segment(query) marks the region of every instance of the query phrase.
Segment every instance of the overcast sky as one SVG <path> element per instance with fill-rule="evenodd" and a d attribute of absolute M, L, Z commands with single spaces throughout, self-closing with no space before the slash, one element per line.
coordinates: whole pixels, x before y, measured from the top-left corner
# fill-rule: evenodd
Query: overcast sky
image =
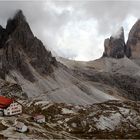
<path fill-rule="evenodd" d="M 31 1 L 25 0 L 27 1 L 10 1 L 12 2 L 6 1 L 0 1 L 0 24 L 5 26 L 7 18 L 12 17 L 17 9 L 22 9 L 25 16 L 30 25 L 33 32 L 40 40 L 42 40 L 45 46 L 54 53 L 60 56 L 72 59 L 85 61 L 89 60 L 93 60 L 101 57 L 104 49 L 104 39 L 108 37 L 113 33 L 120 27 L 123 26 L 125 31 L 125 36 L 127 40 L 129 30 L 139 17 L 140 15 L 140 1 L 111 1 L 75 0 L 55 0 Z"/>

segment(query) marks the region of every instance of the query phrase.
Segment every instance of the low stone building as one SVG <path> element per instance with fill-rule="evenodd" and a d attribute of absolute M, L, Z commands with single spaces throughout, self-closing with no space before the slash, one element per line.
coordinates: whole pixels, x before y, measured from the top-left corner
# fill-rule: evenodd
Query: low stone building
<path fill-rule="evenodd" d="M 45 121 L 45 117 L 46 116 L 42 115 L 38 114 L 40 115 L 34 115 L 33 118 L 35 122 L 40 123 L 44 123 Z"/>
<path fill-rule="evenodd" d="M 15 126 L 15 130 L 19 132 L 27 132 L 28 128 L 24 123 L 20 122 L 15 122 L 17 123 L 13 126 Z"/>

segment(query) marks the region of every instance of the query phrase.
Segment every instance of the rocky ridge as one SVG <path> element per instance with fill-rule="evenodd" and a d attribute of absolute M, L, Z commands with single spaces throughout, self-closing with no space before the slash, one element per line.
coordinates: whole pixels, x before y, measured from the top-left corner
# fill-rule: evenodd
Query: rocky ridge
<path fill-rule="evenodd" d="M 128 39 L 126 45 L 127 45 L 127 49 L 130 50 L 131 50 L 129 54 L 128 53 L 128 57 L 130 57 L 134 59 L 139 59 L 140 57 L 140 19 L 138 20 L 136 20 L 138 21 L 134 24 L 129 33 Z"/>
<path fill-rule="evenodd" d="M 21 10 L 19 10 L 11 20 L 10 18 L 7 22 L 6 29 L 1 28 L 0 26 L 0 57 L 1 67 L 0 65 L 1 71 L 1 76 L 2 78 L 6 77 L 4 75 L 8 74 L 10 70 L 14 70 L 15 69 L 19 71 L 24 77 L 26 79 L 33 82 L 35 79 L 30 70 L 29 65 L 30 64 L 34 69 L 35 67 L 36 71 L 42 75 L 48 75 L 48 74 L 53 72 L 53 66 L 56 66 L 57 64 L 55 59 L 52 55 L 50 51 L 46 50 L 46 49 L 41 41 L 34 36 Z"/>
<path fill-rule="evenodd" d="M 122 26 L 117 32 L 118 33 L 116 33 L 109 38 L 105 39 L 104 43 L 105 51 L 103 55 L 103 56 L 116 58 L 120 58 L 124 57 L 125 53 L 125 49 L 126 45 L 125 47 L 124 34 L 124 30 Z"/>
<path fill-rule="evenodd" d="M 104 51 L 103 56 L 106 57 L 119 58 L 123 58 L 125 56 L 129 58 L 135 59 L 139 59 L 140 57 L 140 40 L 139 42 L 140 38 L 140 20 L 136 20 L 138 21 L 134 24 L 129 33 L 128 39 L 126 43 L 125 44 L 124 33 L 123 27 L 120 28 L 115 34 L 116 35 L 113 35 L 109 38 L 105 39 L 104 44 Z"/>

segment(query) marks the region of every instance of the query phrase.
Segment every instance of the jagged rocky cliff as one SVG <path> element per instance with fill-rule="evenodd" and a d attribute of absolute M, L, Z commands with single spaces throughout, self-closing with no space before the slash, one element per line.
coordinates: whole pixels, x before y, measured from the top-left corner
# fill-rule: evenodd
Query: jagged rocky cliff
<path fill-rule="evenodd" d="M 109 38 L 105 39 L 104 43 L 105 51 L 103 55 L 103 56 L 116 58 L 120 58 L 124 57 L 125 53 L 125 47 L 126 49 L 124 38 L 124 31 L 122 27 L 116 32 L 118 33 L 116 33 Z"/>
<path fill-rule="evenodd" d="M 53 72 L 53 66 L 54 66 L 58 65 L 55 59 L 52 55 L 50 51 L 46 50 L 46 49 L 41 41 L 34 36 L 21 10 L 19 10 L 13 18 L 8 20 L 7 23 L 6 30 L 1 27 L 0 28 L 0 50 L 1 74 L 2 72 L 1 77 L 4 78 L 6 74 L 7 74 L 12 70 L 18 70 L 23 76 L 26 79 L 33 82 L 35 79 L 31 71 L 30 72 L 29 63 L 34 69 L 35 67 L 36 71 L 42 75 L 44 74 L 47 75 Z"/>
<path fill-rule="evenodd" d="M 129 57 L 136 59 L 136 58 L 140 58 L 140 19 L 138 20 L 137 21 L 133 26 L 129 33 L 128 40 L 126 46 L 127 44 L 127 49 L 130 50 L 131 50 L 128 56 Z"/>
<path fill-rule="evenodd" d="M 140 20 L 137 20 L 137 21 L 133 26 L 129 33 L 128 39 L 126 44 L 125 45 L 124 36 L 124 31 L 122 27 L 121 29 L 117 31 L 116 35 L 113 35 L 109 38 L 105 39 L 104 43 L 104 47 L 105 49 L 103 55 L 105 57 L 120 58 L 124 58 L 122 57 L 127 56 L 129 58 L 140 58 Z"/>

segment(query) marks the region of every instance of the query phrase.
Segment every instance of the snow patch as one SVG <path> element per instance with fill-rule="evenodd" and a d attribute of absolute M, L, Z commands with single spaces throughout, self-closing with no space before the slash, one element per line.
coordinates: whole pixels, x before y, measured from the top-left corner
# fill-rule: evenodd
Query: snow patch
<path fill-rule="evenodd" d="M 51 104 L 53 103 L 49 104 L 48 105 L 43 107 L 42 110 L 48 109 L 48 108 L 54 104 Z"/>
<path fill-rule="evenodd" d="M 63 108 L 62 110 L 62 114 L 75 114 L 75 112 L 66 108 Z"/>
<path fill-rule="evenodd" d="M 107 130 L 105 129 L 110 130 L 114 130 L 116 126 L 118 126 L 121 120 L 121 114 L 119 113 L 114 113 L 116 114 L 111 114 L 111 116 L 107 117 L 106 117 L 102 115 L 101 116 L 96 124 L 97 128 L 101 130 Z"/>
<path fill-rule="evenodd" d="M 120 112 L 124 115 L 128 115 L 130 111 L 130 109 L 119 107 L 118 107 Z"/>
<path fill-rule="evenodd" d="M 76 128 L 77 126 L 77 124 L 75 123 L 70 124 L 72 125 L 72 127 Z"/>
<path fill-rule="evenodd" d="M 49 104 L 49 101 L 39 101 L 34 104 L 36 105 L 45 105 Z"/>

